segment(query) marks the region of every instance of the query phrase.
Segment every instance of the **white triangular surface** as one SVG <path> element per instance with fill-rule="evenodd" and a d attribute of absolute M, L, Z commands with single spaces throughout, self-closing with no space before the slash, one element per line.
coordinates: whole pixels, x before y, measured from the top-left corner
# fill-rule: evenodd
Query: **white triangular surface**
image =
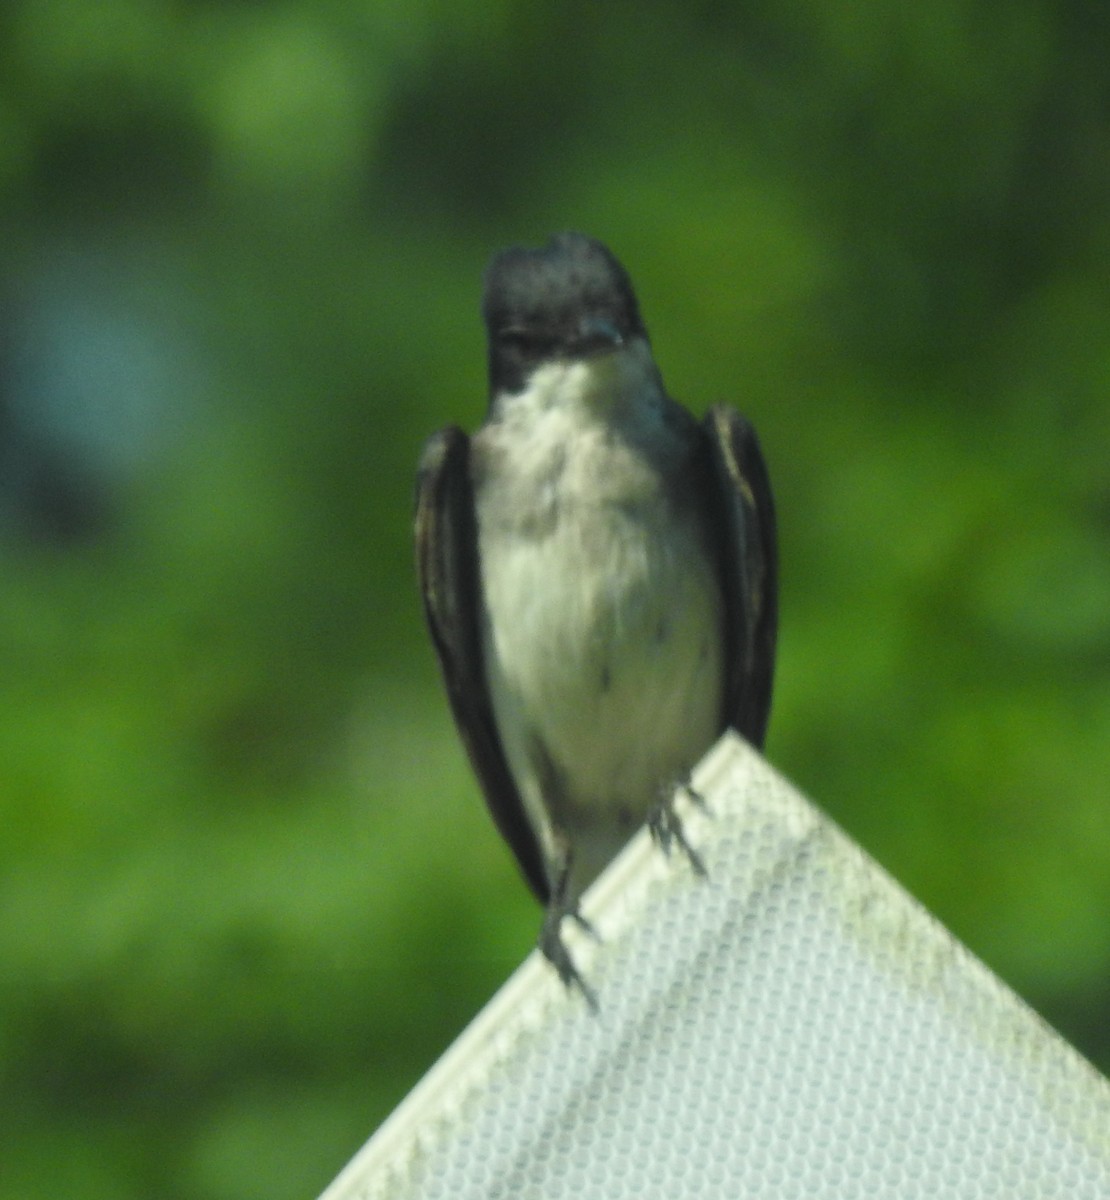
<path fill-rule="evenodd" d="M 706 806 L 679 799 L 686 834 L 706 862 L 708 878 L 698 878 L 682 855 L 665 858 L 643 831 L 586 895 L 582 910 L 602 936 L 599 944 L 568 927 L 566 941 L 599 997 L 599 1013 L 565 990 L 537 954 L 529 958 L 327 1190 L 323 1200 L 513 1198 L 601 1200 L 701 1197 L 819 1200 L 935 1200 L 939 1197 L 1110 1199 L 1110 1086 L 837 828 L 737 736 L 725 735 L 700 765 L 693 781 Z"/>

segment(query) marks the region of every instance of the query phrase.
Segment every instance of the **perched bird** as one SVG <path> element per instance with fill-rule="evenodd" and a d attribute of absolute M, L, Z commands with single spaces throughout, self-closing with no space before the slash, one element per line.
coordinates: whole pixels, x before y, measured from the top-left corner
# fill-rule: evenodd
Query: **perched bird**
<path fill-rule="evenodd" d="M 540 249 L 510 248 L 495 256 L 486 272 L 483 311 L 487 331 L 490 399 L 486 420 L 472 437 L 451 425 L 431 437 L 418 471 L 415 526 L 418 570 L 425 611 L 456 723 L 495 821 L 546 913 L 539 944 L 564 981 L 591 995 L 560 939 L 561 919 L 576 916 L 579 895 L 646 819 L 662 832 L 677 830 L 669 799 L 720 734 L 731 726 L 758 748 L 763 744 L 771 698 L 777 619 L 776 525 L 768 476 L 754 430 L 734 409 L 717 405 L 700 423 L 663 388 L 628 274 L 605 245 L 578 233 L 563 233 Z"/>

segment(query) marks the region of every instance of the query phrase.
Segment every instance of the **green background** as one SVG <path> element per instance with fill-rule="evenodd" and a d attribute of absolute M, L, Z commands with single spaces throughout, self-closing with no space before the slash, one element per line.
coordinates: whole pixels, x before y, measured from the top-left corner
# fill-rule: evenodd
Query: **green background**
<path fill-rule="evenodd" d="M 1110 1069 L 1110 6 L 1090 0 L 903 0 L 449 4 L 440 0 L 264 4 L 138 0 L 22 0 L 0 9 L 0 1122 L 3 1198 L 273 1200 L 315 1195 L 531 947 L 540 916 L 488 820 L 455 738 L 419 615 L 410 548 L 411 479 L 422 438 L 448 420 L 473 428 L 486 403 L 479 273 L 497 247 L 576 227 L 608 241 L 630 269 L 668 386 L 696 411 L 727 398 L 759 427 L 778 497 L 782 566 L 781 658 L 768 755 L 1096 1064 Z"/>

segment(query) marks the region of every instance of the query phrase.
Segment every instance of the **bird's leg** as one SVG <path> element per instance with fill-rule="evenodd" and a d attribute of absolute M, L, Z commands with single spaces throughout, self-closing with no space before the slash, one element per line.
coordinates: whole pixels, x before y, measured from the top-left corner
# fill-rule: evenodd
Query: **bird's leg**
<path fill-rule="evenodd" d="M 694 789 L 687 774 L 674 786 L 661 789 L 659 800 L 648 815 L 647 822 L 650 834 L 667 856 L 676 845 L 686 856 L 696 874 L 705 878 L 708 874 L 703 860 L 686 838 L 682 822 L 675 808 L 675 800 L 678 792 L 683 791 L 701 808 L 706 809 L 705 798 Z"/>
<path fill-rule="evenodd" d="M 564 917 L 569 917 L 594 939 L 599 940 L 594 928 L 578 910 L 577 901 L 569 900 L 569 887 L 571 858 L 568 854 L 555 880 L 539 937 L 539 948 L 568 990 L 578 990 L 595 1014 L 599 1008 L 596 994 L 580 973 L 562 939 L 561 926 Z"/>

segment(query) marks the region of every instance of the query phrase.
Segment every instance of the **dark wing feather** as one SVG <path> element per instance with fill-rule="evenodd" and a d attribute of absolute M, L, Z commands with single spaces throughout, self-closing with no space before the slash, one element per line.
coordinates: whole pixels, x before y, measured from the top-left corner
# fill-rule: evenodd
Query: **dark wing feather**
<path fill-rule="evenodd" d="M 754 429 L 736 410 L 720 404 L 709 411 L 703 422 L 711 465 L 710 521 L 721 564 L 725 611 L 726 653 L 724 723 L 738 730 L 754 747 L 762 749 L 770 712 L 777 631 L 777 551 L 774 506 L 767 470 Z"/>
<path fill-rule="evenodd" d="M 499 739 L 485 675 L 480 622 L 481 606 L 474 502 L 469 467 L 470 441 L 463 431 L 451 425 L 431 437 L 423 450 L 418 471 L 415 518 L 417 568 L 425 615 L 437 653 L 453 716 L 497 827 L 513 851 L 528 883 L 542 902 L 548 901 L 549 889 L 540 850 L 524 811 Z"/>

